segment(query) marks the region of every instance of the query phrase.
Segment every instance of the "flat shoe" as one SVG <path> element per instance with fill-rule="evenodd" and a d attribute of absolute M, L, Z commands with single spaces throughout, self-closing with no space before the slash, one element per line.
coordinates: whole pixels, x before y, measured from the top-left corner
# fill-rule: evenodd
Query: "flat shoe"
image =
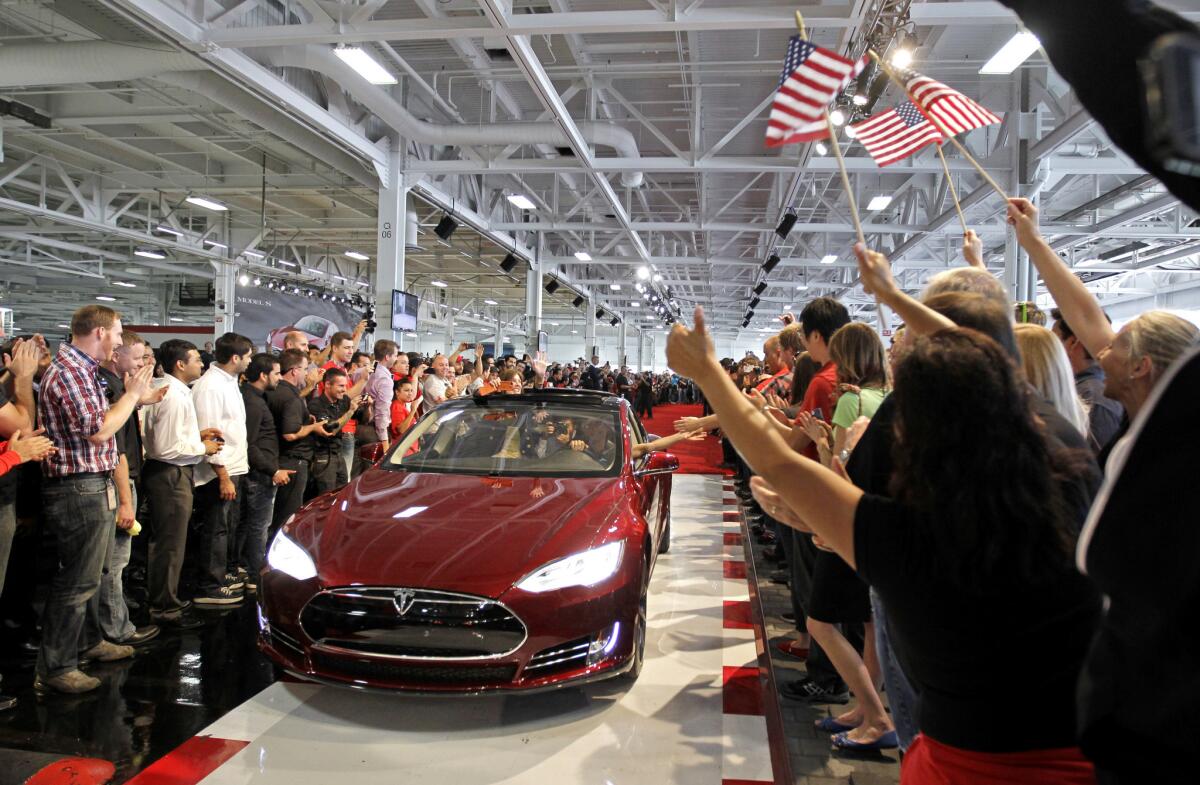
<path fill-rule="evenodd" d="M 820 731 L 832 734 L 843 733 L 854 729 L 859 726 L 840 722 L 834 716 L 826 716 L 815 723 L 815 728 Z"/>
<path fill-rule="evenodd" d="M 844 751 L 877 751 L 898 748 L 898 737 L 894 730 L 881 735 L 876 741 L 868 743 L 855 742 L 848 737 L 847 733 L 838 733 L 831 738 L 833 747 Z"/>

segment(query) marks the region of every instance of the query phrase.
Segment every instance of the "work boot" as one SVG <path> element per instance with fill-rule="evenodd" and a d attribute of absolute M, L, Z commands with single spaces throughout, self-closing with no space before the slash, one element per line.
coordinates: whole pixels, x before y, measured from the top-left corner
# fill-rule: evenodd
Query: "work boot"
<path fill-rule="evenodd" d="M 53 677 L 45 677 L 38 675 L 35 679 L 34 688 L 38 693 L 56 692 L 70 694 L 79 694 L 91 691 L 99 687 L 101 683 L 99 679 L 87 675 L 78 669 Z"/>
<path fill-rule="evenodd" d="M 81 654 L 80 659 L 80 664 L 92 661 L 111 662 L 132 657 L 135 651 L 131 646 L 115 644 L 103 639 L 101 642 Z"/>

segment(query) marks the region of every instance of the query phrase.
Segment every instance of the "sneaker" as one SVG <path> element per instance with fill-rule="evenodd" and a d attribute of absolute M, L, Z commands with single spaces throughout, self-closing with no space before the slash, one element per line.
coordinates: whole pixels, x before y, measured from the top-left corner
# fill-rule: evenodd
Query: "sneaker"
<path fill-rule="evenodd" d="M 224 580 L 222 585 L 226 588 L 233 590 L 243 589 L 244 585 L 244 576 L 240 575 L 241 571 L 237 574 L 226 573 Z"/>
<path fill-rule="evenodd" d="M 34 684 L 34 690 L 40 693 L 56 692 L 70 694 L 79 694 L 91 691 L 99 687 L 101 683 L 99 679 L 87 675 L 77 669 L 54 677 L 44 677 L 40 675 L 36 676 Z"/>
<path fill-rule="evenodd" d="M 0 695 L 0 711 L 4 711 L 15 707 L 17 703 L 17 698 L 12 696 L 4 695 Z"/>
<path fill-rule="evenodd" d="M 191 613 L 182 610 L 168 613 L 151 613 L 151 619 L 158 626 L 171 628 L 181 631 L 196 629 L 203 626 L 203 622 Z"/>
<path fill-rule="evenodd" d="M 780 687 L 780 693 L 786 698 L 819 704 L 848 704 L 850 696 L 848 691 L 835 692 L 810 680 L 806 679 L 801 681 L 786 683 Z"/>
<path fill-rule="evenodd" d="M 135 652 L 131 646 L 115 644 L 103 639 L 101 642 L 82 653 L 79 658 L 81 664 L 94 661 L 105 662 L 111 662 L 132 657 Z"/>
<path fill-rule="evenodd" d="M 193 597 L 193 601 L 197 607 L 206 607 L 237 604 L 245 598 L 243 588 L 233 589 L 226 585 Z"/>
<path fill-rule="evenodd" d="M 257 585 L 256 581 L 251 579 L 247 578 L 244 585 L 244 589 L 245 593 L 251 594 L 255 594 L 257 591 Z"/>

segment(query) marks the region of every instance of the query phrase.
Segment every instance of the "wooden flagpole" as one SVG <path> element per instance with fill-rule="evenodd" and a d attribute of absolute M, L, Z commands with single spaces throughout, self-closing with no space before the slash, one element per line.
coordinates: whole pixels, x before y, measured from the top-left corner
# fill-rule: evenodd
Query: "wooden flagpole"
<path fill-rule="evenodd" d="M 857 236 L 858 242 L 865 244 L 865 238 L 858 212 L 857 204 L 841 152 L 836 128 L 832 122 L 828 108 L 824 109 L 824 117 L 830 137 L 830 144 L 837 162 L 842 183 L 846 194 L 851 217 Z M 805 26 L 802 13 L 797 9 L 795 16 L 798 31 L 801 38 L 806 38 Z"/>
<path fill-rule="evenodd" d="M 944 127 L 932 114 L 927 114 L 928 118 L 937 128 L 942 135 L 949 140 L 972 165 L 990 186 L 1006 201 L 1010 198 L 999 185 L 983 168 L 964 146 L 951 134 Z M 869 50 L 869 55 L 884 71 L 888 75 L 892 82 L 898 86 L 915 105 L 919 105 L 907 87 L 881 57 L 873 50 Z"/>
<path fill-rule="evenodd" d="M 935 144 L 941 164 L 943 168 L 947 183 L 952 196 L 964 235 L 965 236 L 968 229 L 951 175 L 944 153 L 940 144 Z"/>

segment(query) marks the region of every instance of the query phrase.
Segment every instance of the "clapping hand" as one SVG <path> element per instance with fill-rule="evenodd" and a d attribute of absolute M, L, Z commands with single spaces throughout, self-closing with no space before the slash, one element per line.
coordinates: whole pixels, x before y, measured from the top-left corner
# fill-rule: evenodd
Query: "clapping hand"
<path fill-rule="evenodd" d="M 756 389 L 752 388 L 745 391 L 745 394 L 757 410 L 761 412 L 764 411 L 768 404 L 767 400 L 763 394 Z"/>
<path fill-rule="evenodd" d="M 38 429 L 28 436 L 23 438 L 20 430 L 14 431 L 8 440 L 8 451 L 18 456 L 21 463 L 32 461 L 40 461 L 57 450 L 54 444 L 47 438 L 43 436 L 44 429 Z"/>
<path fill-rule="evenodd" d="M 805 523 L 790 507 L 766 480 L 760 476 L 753 476 L 751 480 L 751 489 L 753 495 L 768 516 L 787 525 L 805 532 L 811 532 Z"/>
<path fill-rule="evenodd" d="M 135 395 L 139 401 L 145 401 L 152 398 L 151 403 L 157 403 L 165 395 L 166 385 L 161 389 L 165 391 L 160 393 L 151 387 L 153 378 L 153 364 L 147 364 L 137 371 L 125 376 L 125 386 L 126 392 Z"/>
<path fill-rule="evenodd" d="M 38 368 L 41 352 L 40 348 L 34 340 L 17 339 L 11 355 L 4 355 L 5 367 L 18 379 L 32 379 Z"/>
<path fill-rule="evenodd" d="M 814 443 L 828 447 L 832 444 L 832 428 L 826 422 L 815 417 L 808 411 L 803 411 L 798 414 L 797 424 Z"/>
<path fill-rule="evenodd" d="M 870 419 L 864 416 L 859 416 L 846 431 L 845 442 L 845 449 L 848 451 L 853 451 L 870 424 Z"/>

